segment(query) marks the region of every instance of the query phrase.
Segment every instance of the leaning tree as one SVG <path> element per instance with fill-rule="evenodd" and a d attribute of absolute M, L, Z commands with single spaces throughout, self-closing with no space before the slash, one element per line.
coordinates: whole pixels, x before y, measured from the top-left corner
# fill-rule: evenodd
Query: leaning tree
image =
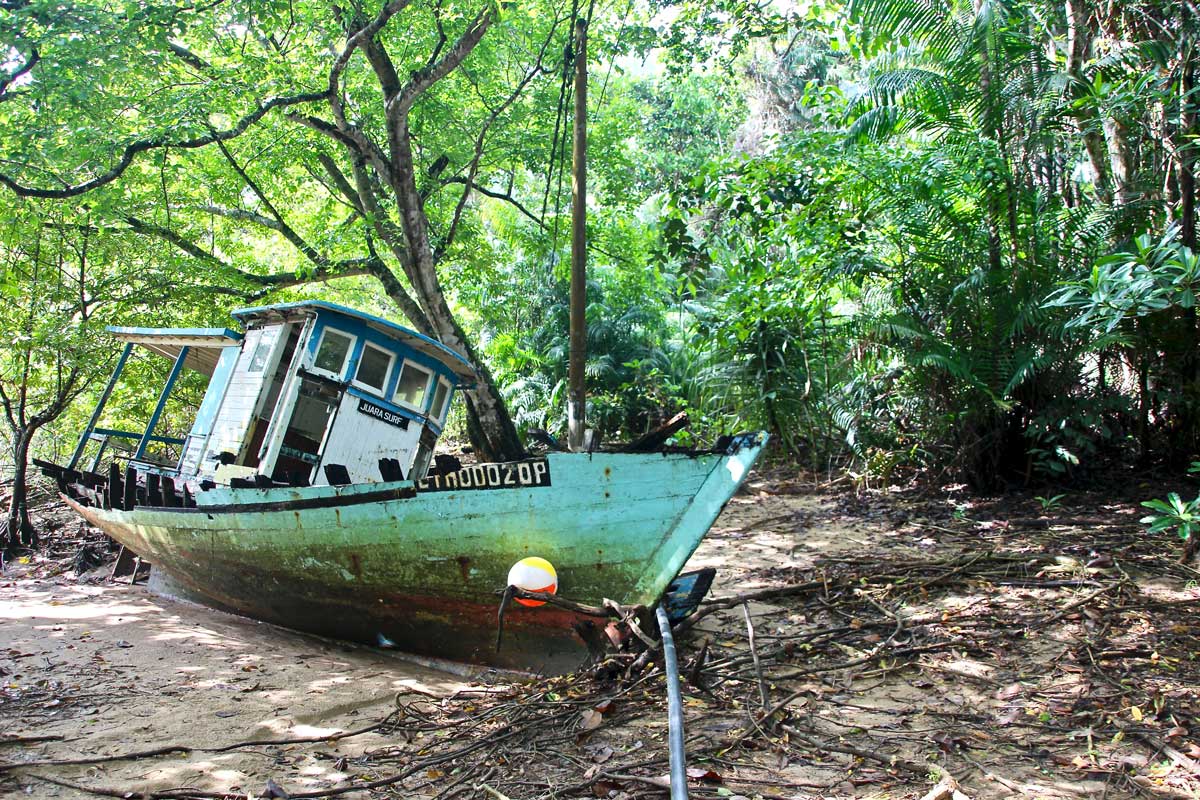
<path fill-rule="evenodd" d="M 551 1 L 517 6 L 435 0 L 393 0 L 384 4 L 220 3 L 186 9 L 170 5 L 112 6 L 82 3 L 67 7 L 31 0 L 4 0 L 3 35 L 15 44 L 0 81 L 0 129 L 3 133 L 0 183 L 17 196 L 47 202 L 98 202 L 112 222 L 134 235 L 153 238 L 188 258 L 215 291 L 256 298 L 283 286 L 344 279 L 373 281 L 413 327 L 459 352 L 477 367 L 483 379 L 467 395 L 469 431 L 483 457 L 498 460 L 517 458 L 524 452 L 502 396 L 451 306 L 445 282 L 447 270 L 460 271 L 487 248 L 487 236 L 474 218 L 480 196 L 507 203 L 538 225 L 544 220 L 530 210 L 536 168 L 555 139 L 545 127 L 555 121 L 570 13 Z"/>
<path fill-rule="evenodd" d="M 93 330 L 89 322 L 96 300 L 89 289 L 93 236 L 90 232 L 51 221 L 24 204 L 0 204 L 6 221 L 0 227 L 0 336 L 6 343 L 0 350 L 0 409 L 8 442 L 12 484 L 0 526 L 0 548 L 9 549 L 37 544 L 37 533 L 30 520 L 26 477 L 32 440 L 41 429 L 53 423 L 97 374 Z"/>

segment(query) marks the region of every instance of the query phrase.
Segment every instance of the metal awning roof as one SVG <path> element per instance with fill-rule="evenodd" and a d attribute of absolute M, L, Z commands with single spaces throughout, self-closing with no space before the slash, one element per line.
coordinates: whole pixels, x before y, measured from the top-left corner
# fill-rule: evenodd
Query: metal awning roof
<path fill-rule="evenodd" d="M 239 345 L 243 339 L 242 334 L 225 328 L 146 328 L 109 326 L 106 330 L 117 339 L 139 345 L 152 352 L 175 361 L 183 347 L 189 348 L 184 364 L 186 368 L 211 376 L 219 359 L 221 348 Z"/>

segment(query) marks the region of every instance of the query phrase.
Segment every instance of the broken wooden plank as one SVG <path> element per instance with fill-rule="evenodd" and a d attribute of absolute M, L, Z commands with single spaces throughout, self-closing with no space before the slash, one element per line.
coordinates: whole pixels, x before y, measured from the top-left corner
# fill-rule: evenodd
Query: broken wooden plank
<path fill-rule="evenodd" d="M 673 435 L 687 426 L 690 422 L 686 412 L 681 412 L 670 418 L 665 424 L 648 432 L 624 448 L 624 452 L 648 452 L 660 448 Z"/>

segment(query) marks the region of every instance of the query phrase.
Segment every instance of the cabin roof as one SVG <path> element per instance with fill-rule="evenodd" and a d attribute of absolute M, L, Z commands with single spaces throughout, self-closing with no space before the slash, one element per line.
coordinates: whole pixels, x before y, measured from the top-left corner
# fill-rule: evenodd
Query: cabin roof
<path fill-rule="evenodd" d="M 105 329 L 119 340 L 139 345 L 152 352 L 176 360 L 183 346 L 189 348 L 184 364 L 186 368 L 211 376 L 215 368 L 223 347 L 238 345 L 243 338 L 241 333 L 223 328 L 147 328 L 110 326 Z"/>
<path fill-rule="evenodd" d="M 238 309 L 231 312 L 232 316 L 242 322 L 257 317 L 268 317 L 274 314 L 284 315 L 288 312 L 309 309 L 324 310 L 359 320 L 375 330 L 394 340 L 400 341 L 415 350 L 435 359 L 450 369 L 466 384 L 474 384 L 479 377 L 473 365 L 459 354 L 443 344 L 425 335 L 380 317 L 337 304 L 319 300 L 307 300 L 282 304 Z"/>

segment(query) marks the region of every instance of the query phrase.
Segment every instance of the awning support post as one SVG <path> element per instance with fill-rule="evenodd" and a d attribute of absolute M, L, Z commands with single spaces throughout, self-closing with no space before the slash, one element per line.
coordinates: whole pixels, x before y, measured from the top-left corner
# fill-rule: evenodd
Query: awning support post
<path fill-rule="evenodd" d="M 133 347 L 133 342 L 125 344 L 114 371 L 100 397 L 93 413 L 81 436 L 76 448 L 68 465 L 68 469 L 75 469 L 79 461 L 112 392 L 122 372 Z"/>
<path fill-rule="evenodd" d="M 157 404 L 134 455 L 134 459 L 140 459 L 144 457 L 146 449 L 152 439 L 154 430 L 163 411 L 172 389 L 182 370 L 190 348 L 186 346 L 182 346 L 176 359 L 158 400 Z"/>

